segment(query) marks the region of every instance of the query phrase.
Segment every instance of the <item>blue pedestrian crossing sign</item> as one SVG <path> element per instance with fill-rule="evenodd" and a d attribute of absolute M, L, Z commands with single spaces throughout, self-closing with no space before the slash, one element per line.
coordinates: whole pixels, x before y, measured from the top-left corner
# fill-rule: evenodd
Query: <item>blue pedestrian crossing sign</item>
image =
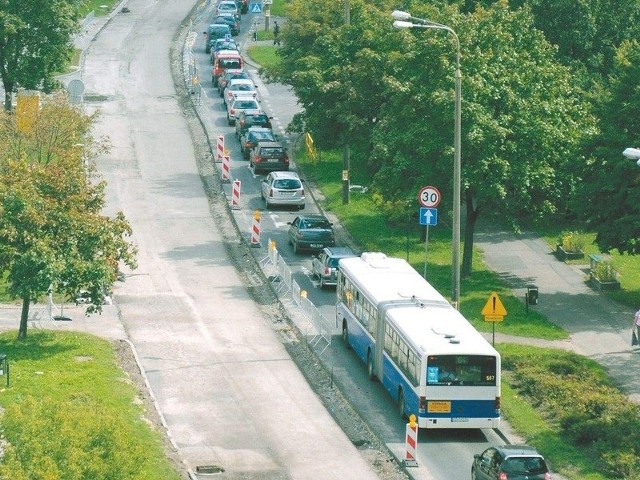
<path fill-rule="evenodd" d="M 420 225 L 424 225 L 433 226 L 437 225 L 438 210 L 435 208 L 427 208 L 423 207 L 420 208 L 419 219 Z"/>
<path fill-rule="evenodd" d="M 250 8 L 251 13 L 261 13 L 262 11 L 262 4 L 260 3 L 251 3 Z"/>

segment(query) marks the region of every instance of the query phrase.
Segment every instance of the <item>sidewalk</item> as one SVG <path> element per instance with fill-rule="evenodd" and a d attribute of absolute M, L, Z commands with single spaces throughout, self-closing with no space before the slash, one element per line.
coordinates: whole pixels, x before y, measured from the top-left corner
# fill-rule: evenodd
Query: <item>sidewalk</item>
<path fill-rule="evenodd" d="M 527 285 L 534 284 L 539 287 L 539 303 L 531 307 L 543 314 L 552 322 L 565 329 L 571 335 L 568 341 L 553 342 L 511 337 L 496 333 L 496 341 L 526 343 L 549 347 L 565 348 L 592 359 L 605 367 L 612 378 L 633 402 L 640 403 L 640 383 L 637 379 L 637 373 L 640 369 L 640 351 L 631 348 L 631 328 L 634 316 L 634 310 L 616 303 L 595 291 L 585 284 L 586 275 L 581 266 L 568 265 L 558 260 L 545 242 L 531 234 L 518 235 L 505 232 L 487 233 L 476 233 L 475 245 L 484 251 L 486 265 L 499 274 L 513 289 L 514 294 L 524 300 Z"/>

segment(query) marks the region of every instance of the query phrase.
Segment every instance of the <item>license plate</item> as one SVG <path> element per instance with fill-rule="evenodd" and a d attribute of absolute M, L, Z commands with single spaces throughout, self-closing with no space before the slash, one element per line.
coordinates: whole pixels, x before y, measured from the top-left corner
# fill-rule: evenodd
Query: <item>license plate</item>
<path fill-rule="evenodd" d="M 310 244 L 310 248 L 322 248 L 323 246 L 323 244 Z"/>
<path fill-rule="evenodd" d="M 429 401 L 427 407 L 427 413 L 451 413 L 451 401 Z"/>
<path fill-rule="evenodd" d="M 270 163 L 275 163 L 279 162 L 279 159 L 275 158 L 271 158 L 267 159 L 267 162 Z"/>
<path fill-rule="evenodd" d="M 451 420 L 451 422 L 468 422 L 469 420 L 469 418 L 461 417 L 452 417 Z"/>

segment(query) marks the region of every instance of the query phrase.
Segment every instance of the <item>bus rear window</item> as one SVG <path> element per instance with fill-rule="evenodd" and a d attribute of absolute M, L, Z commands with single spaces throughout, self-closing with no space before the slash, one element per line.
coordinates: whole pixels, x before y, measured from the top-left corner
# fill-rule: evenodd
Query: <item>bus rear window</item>
<path fill-rule="evenodd" d="M 439 356 L 429 356 L 427 360 L 427 385 L 454 385 L 477 386 L 495 386 L 497 377 L 496 366 L 496 358 L 492 356 L 466 355 L 443 355 Z"/>

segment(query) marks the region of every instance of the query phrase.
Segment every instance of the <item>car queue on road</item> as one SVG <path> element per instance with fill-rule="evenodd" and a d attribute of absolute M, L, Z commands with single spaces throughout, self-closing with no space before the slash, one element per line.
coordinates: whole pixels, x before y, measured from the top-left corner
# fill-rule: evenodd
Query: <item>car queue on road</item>
<path fill-rule="evenodd" d="M 234 127 L 234 134 L 241 155 L 234 156 L 234 166 L 246 161 L 246 167 L 258 183 L 259 197 L 247 201 L 248 210 L 253 209 L 279 214 L 286 210 L 301 210 L 310 205 L 310 196 L 301 179 L 290 162 L 286 144 L 278 140 L 272 125 L 273 116 L 262 107 L 263 99 L 259 97 L 263 90 L 250 88 L 254 81 L 247 69 L 245 59 L 241 59 L 241 68 L 236 68 L 237 64 L 215 71 L 216 58 L 220 55 L 219 51 L 230 51 L 236 44 L 236 52 L 240 56 L 239 42 L 234 42 L 230 33 L 219 39 L 214 39 L 210 45 L 207 37 L 207 47 L 211 56 L 213 87 L 221 98 L 226 111 L 226 124 Z M 309 278 L 320 291 L 328 286 L 335 287 L 339 260 L 343 257 L 358 256 L 356 252 L 336 246 L 336 238 L 331 222 L 322 214 L 295 214 L 293 220 L 274 223 L 287 228 L 285 240 L 289 247 L 287 254 L 293 253 L 294 263 L 308 262 Z M 233 108 L 234 102 L 251 104 L 254 108 Z M 232 87 L 237 79 L 236 85 L 248 85 L 247 90 Z M 216 48 L 216 41 L 222 46 Z"/>

